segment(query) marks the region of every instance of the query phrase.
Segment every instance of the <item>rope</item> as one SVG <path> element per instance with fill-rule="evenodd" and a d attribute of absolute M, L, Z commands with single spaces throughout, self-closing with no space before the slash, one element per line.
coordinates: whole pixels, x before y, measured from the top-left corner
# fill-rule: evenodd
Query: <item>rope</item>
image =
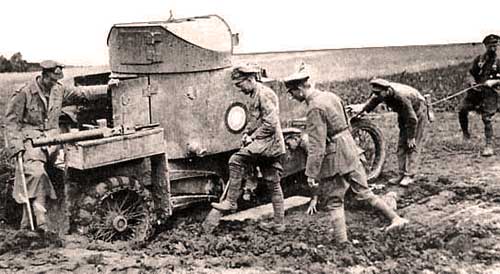
<path fill-rule="evenodd" d="M 449 100 L 462 94 L 470 90 L 478 87 L 484 85 L 482 84 L 477 84 L 475 85 L 470 87 L 459 91 L 451 95 L 437 101 L 431 103 L 430 105 L 433 106 L 442 102 Z"/>

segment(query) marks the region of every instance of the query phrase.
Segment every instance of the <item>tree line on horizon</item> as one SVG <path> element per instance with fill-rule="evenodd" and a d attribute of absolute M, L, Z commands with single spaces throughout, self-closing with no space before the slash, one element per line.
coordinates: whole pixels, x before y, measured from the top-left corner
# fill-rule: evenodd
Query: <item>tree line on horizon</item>
<path fill-rule="evenodd" d="M 0 73 L 11 72 L 23 72 L 36 71 L 41 70 L 40 64 L 38 63 L 34 63 L 28 62 L 24 60 L 22 55 L 20 52 L 16 52 L 18 53 L 15 53 L 8 59 L 2 55 L 0 55 Z"/>

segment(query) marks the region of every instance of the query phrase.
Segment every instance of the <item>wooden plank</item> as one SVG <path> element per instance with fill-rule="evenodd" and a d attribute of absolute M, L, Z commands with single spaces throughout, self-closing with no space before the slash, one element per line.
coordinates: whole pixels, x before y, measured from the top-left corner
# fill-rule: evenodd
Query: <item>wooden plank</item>
<path fill-rule="evenodd" d="M 263 205 L 257 207 L 242 211 L 222 217 L 221 220 L 226 221 L 243 221 L 247 219 L 251 219 L 256 220 L 265 218 L 269 217 L 273 215 L 273 211 L 272 204 L 271 203 Z M 284 202 L 285 206 L 285 211 L 294 208 L 305 205 L 305 204 L 309 203 L 310 199 L 309 197 L 299 196 L 291 196 L 293 197 L 286 198 Z"/>

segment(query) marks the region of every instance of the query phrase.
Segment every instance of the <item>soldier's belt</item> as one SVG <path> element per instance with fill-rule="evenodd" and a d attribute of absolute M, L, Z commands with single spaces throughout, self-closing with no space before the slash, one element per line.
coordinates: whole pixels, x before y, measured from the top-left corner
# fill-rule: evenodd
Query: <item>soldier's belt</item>
<path fill-rule="evenodd" d="M 332 135 L 328 136 L 327 137 L 327 143 L 332 143 L 334 139 L 338 137 L 341 133 L 345 132 L 348 128 L 349 127 L 345 127 L 345 128 L 335 131 L 334 131 Z"/>

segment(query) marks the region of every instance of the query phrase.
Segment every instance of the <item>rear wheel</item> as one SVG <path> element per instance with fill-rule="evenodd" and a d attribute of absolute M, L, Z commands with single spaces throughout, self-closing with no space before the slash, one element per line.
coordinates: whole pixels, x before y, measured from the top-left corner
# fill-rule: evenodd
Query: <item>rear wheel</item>
<path fill-rule="evenodd" d="M 355 120 L 351 121 L 352 131 L 352 135 L 357 144 L 363 151 L 361 159 L 367 173 L 368 179 L 369 181 L 377 178 L 381 174 L 386 155 L 385 141 L 382 133 L 376 125 L 366 120 Z"/>
<path fill-rule="evenodd" d="M 77 228 L 80 232 L 87 235 L 91 238 L 101 240 L 108 242 L 119 241 L 125 241 L 142 242 L 147 240 L 153 232 L 153 224 L 154 220 L 153 207 L 153 202 L 150 191 L 146 189 L 137 181 L 127 177 L 111 177 L 91 188 L 79 201 L 80 209 L 76 217 Z"/>

